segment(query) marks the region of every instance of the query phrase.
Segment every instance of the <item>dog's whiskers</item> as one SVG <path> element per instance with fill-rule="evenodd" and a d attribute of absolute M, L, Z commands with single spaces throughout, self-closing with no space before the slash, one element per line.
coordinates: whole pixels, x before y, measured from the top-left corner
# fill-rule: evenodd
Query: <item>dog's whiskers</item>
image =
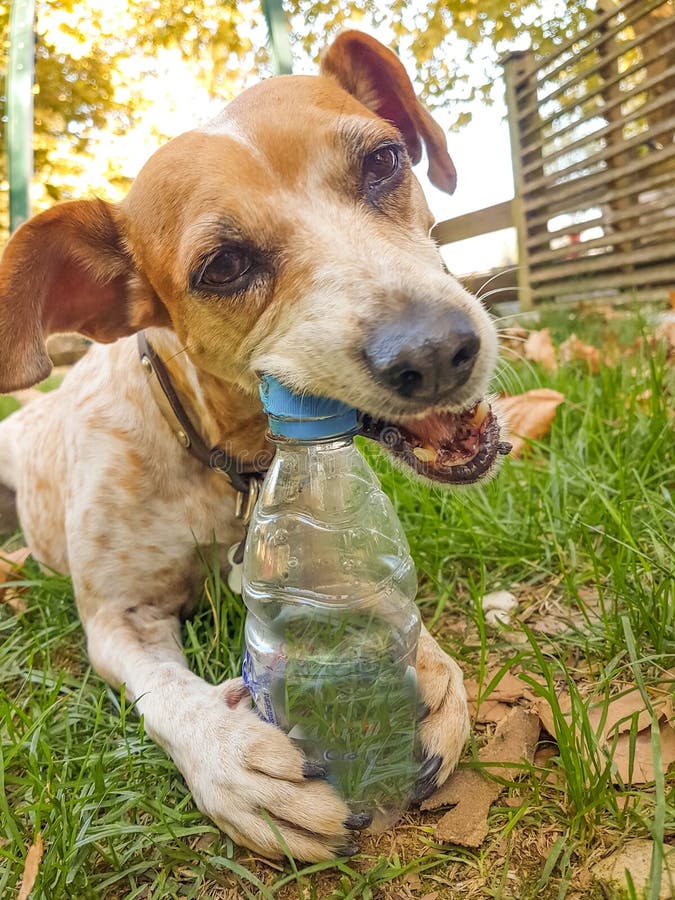
<path fill-rule="evenodd" d="M 523 337 L 519 335 L 511 335 L 504 332 L 498 332 L 498 336 L 500 339 L 503 338 L 507 341 L 511 342 L 515 342 L 522 343 L 523 345 L 527 342 L 527 338 Z M 503 346 L 504 349 L 507 349 L 507 344 L 502 345 L 500 342 L 500 346 Z"/>
<path fill-rule="evenodd" d="M 520 265 L 514 265 L 514 266 L 504 269 L 496 273 L 486 280 L 477 290 L 476 295 L 478 299 L 482 299 L 484 295 L 480 293 L 488 286 L 497 279 L 505 275 L 510 274 L 524 267 Z"/>
<path fill-rule="evenodd" d="M 513 293 L 514 288 L 510 286 L 505 286 L 503 287 L 495 288 L 477 297 L 482 301 L 488 298 L 497 294 L 504 293 Z M 518 313 L 517 315 L 522 315 L 522 313 Z"/>

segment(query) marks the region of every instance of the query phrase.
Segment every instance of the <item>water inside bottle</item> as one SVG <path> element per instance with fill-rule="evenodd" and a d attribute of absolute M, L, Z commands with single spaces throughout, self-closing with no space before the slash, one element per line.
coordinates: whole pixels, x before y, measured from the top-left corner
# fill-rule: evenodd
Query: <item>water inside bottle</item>
<path fill-rule="evenodd" d="M 274 635 L 275 656 L 263 667 L 248 660 L 249 676 L 253 676 L 252 692 L 261 713 L 276 722 L 299 745 L 309 759 L 325 767 L 330 778 L 353 810 L 373 812 L 375 829 L 386 828 L 408 804 L 418 769 L 417 737 L 418 699 L 413 655 L 417 636 L 407 633 L 403 622 L 399 629 L 393 628 L 391 620 L 365 608 L 361 612 L 286 606 L 267 627 Z"/>

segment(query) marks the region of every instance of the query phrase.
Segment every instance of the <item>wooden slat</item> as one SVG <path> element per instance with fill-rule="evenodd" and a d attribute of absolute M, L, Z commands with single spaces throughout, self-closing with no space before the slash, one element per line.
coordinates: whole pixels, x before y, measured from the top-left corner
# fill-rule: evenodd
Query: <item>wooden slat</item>
<path fill-rule="evenodd" d="M 561 147 L 548 154 L 544 154 L 544 163 L 547 164 L 623 128 L 641 118 L 646 117 L 669 103 L 675 101 L 675 89 L 661 95 L 651 102 L 646 102 L 618 121 L 611 123 Z M 600 111 L 595 111 L 574 123 L 574 128 L 594 118 L 602 119 L 609 109 L 625 103 L 630 97 L 644 93 L 648 94 L 648 88 L 641 85 L 639 90 L 628 93 L 607 105 Z M 656 79 L 652 79 L 655 84 L 665 80 L 675 74 L 675 64 Z M 559 137 L 561 131 L 545 139 L 528 149 L 543 148 L 554 139 Z M 526 166 L 522 169 L 525 175 L 541 167 L 540 163 Z M 675 52 L 675 41 L 670 47 Z"/>
<path fill-rule="evenodd" d="M 613 212 L 604 212 L 600 210 L 599 214 L 593 218 L 582 221 L 570 223 L 563 227 L 549 231 L 544 235 L 538 233 L 528 240 L 527 244 L 530 249 L 544 246 L 548 247 L 553 240 L 564 236 L 581 232 L 590 228 L 615 224 L 630 218 L 642 218 L 651 214 L 675 209 L 675 185 L 673 190 L 666 192 L 664 197 L 649 202 L 639 201 L 634 208 Z M 663 177 L 671 185 L 674 177 L 669 173 Z M 629 193 L 633 194 L 634 188 L 631 188 Z M 628 190 L 623 195 L 628 196 Z M 672 220 L 675 224 L 675 215 Z"/>
<path fill-rule="evenodd" d="M 548 185 L 546 190 L 528 202 L 528 210 L 533 211 L 542 207 L 550 209 L 552 204 L 566 199 L 571 207 L 580 205 L 583 209 L 586 203 L 571 199 L 580 195 L 584 196 L 591 189 L 616 181 L 625 176 L 631 176 L 650 169 L 667 161 L 675 156 L 675 144 L 640 158 L 630 163 L 615 169 L 606 169 L 595 173 L 591 173 L 558 185 Z M 636 179 L 634 186 L 635 194 L 641 190 L 640 186 Z"/>
<path fill-rule="evenodd" d="M 633 182 L 628 186 L 608 191 L 601 185 L 584 193 L 583 201 L 575 205 L 566 200 L 550 203 L 544 207 L 544 212 L 536 216 L 528 217 L 528 221 L 535 228 L 539 228 L 547 223 L 552 218 L 561 215 L 572 214 L 599 205 L 608 205 L 619 199 L 662 188 L 673 184 L 673 174 L 668 172 L 653 176 L 644 178 L 640 181 Z M 552 235 L 560 233 L 561 231 L 547 232 L 547 234 Z"/>
<path fill-rule="evenodd" d="M 568 259 L 572 255 L 576 259 L 582 259 L 595 258 L 588 255 L 589 250 L 606 247 L 611 248 L 632 240 L 639 241 L 643 239 L 652 242 L 655 235 L 669 234 L 671 231 L 675 236 L 675 218 L 665 217 L 662 221 L 649 223 L 648 230 L 644 223 L 634 228 L 623 231 L 606 231 L 603 236 L 536 253 L 529 256 L 530 266 L 535 266 L 545 262 L 551 262 L 562 259 Z M 639 208 L 632 211 L 632 217 L 637 218 L 639 214 Z"/>
<path fill-rule="evenodd" d="M 545 283 L 533 288 L 533 294 L 537 299 L 556 297 L 572 293 L 590 292 L 594 290 L 623 289 L 635 286 L 655 285 L 662 284 L 666 286 L 675 284 L 675 278 L 672 266 L 654 266 L 627 273 L 611 273 L 593 277 L 568 278 L 564 280 Z"/>
<path fill-rule="evenodd" d="M 616 290 L 661 296 L 675 285 L 675 20 L 664 0 L 626 0 L 591 20 L 585 28 L 545 59 L 535 62 L 532 52 L 511 53 L 504 65 L 516 193 L 511 209 L 518 233 L 519 263 L 517 269 L 520 304 L 525 309 L 545 297 L 604 296 Z M 445 241 L 496 226 L 483 210 L 478 217 L 468 216 L 447 224 L 441 234 Z M 569 221 L 550 232 L 547 226 L 554 216 L 573 217 L 585 211 L 594 218 L 579 222 Z M 565 244 L 566 235 L 587 234 L 587 240 Z M 656 9 L 665 15 L 650 15 Z"/>
<path fill-rule="evenodd" d="M 576 54 L 579 58 L 587 56 L 599 47 L 653 10 L 665 4 L 665 0 L 650 0 L 649 4 L 642 3 L 639 9 L 605 34 L 589 43 Z M 583 72 L 564 82 L 550 93 L 541 97 L 536 96 L 533 102 L 520 110 L 523 116 L 529 115 L 533 109 L 553 100 L 580 81 L 586 73 Z M 537 81 L 537 87 L 553 80 L 556 74 L 558 74 L 570 65 L 570 60 L 566 60 L 555 69 L 542 75 L 542 78 Z M 625 54 L 632 45 L 636 46 L 644 42 L 645 37 L 641 36 L 621 46 L 621 50 L 615 58 Z M 603 66 L 612 61 L 613 53 L 602 57 Z M 536 89 L 534 87 L 522 92 L 521 98 Z M 597 24 L 595 31 L 599 28 Z"/>
<path fill-rule="evenodd" d="M 647 143 L 647 139 L 652 140 L 662 134 L 668 133 L 675 128 L 675 116 L 653 125 L 648 132 L 641 132 L 634 137 L 606 147 L 601 150 L 587 156 L 581 162 L 577 161 L 555 172 L 536 179 L 526 186 L 526 194 L 534 193 L 539 189 L 552 189 L 561 183 L 560 179 L 579 170 L 607 160 L 619 155 L 627 153 L 631 150 Z M 617 168 L 610 171 L 613 180 L 616 176 Z M 653 154 L 655 159 L 658 151 Z M 563 182 L 567 184 L 572 182 Z"/>
<path fill-rule="evenodd" d="M 587 256 L 561 265 L 553 266 L 546 266 L 541 269 L 532 269 L 530 273 L 530 279 L 533 285 L 547 281 L 611 269 L 670 259 L 675 259 L 675 242 L 667 242 L 660 245 L 645 248 L 627 253 L 608 253 L 592 257 Z M 672 278 L 675 283 L 675 265 L 670 269 Z"/>
<path fill-rule="evenodd" d="M 513 200 L 504 202 L 447 220 L 437 223 L 432 230 L 431 236 L 440 245 L 455 242 L 503 229 L 513 227 Z"/>
<path fill-rule="evenodd" d="M 554 60 L 572 48 L 582 40 L 618 14 L 623 12 L 636 2 L 642 2 L 642 0 L 623 0 L 623 2 L 619 3 L 613 8 L 595 16 L 584 29 L 578 32 L 571 38 L 564 42 L 546 57 L 546 64 Z M 547 73 L 547 77 L 552 77 L 556 70 L 552 70 L 551 72 Z M 523 80 L 516 81 L 517 88 L 523 83 Z M 567 60 L 560 65 L 567 65 Z M 525 90 L 522 95 L 527 95 Z"/>
<path fill-rule="evenodd" d="M 576 101 L 568 106 L 562 107 L 549 117 L 541 119 L 541 129 L 521 130 L 524 152 L 529 153 L 534 150 L 543 148 L 546 144 L 558 138 L 596 118 L 602 119 L 615 108 L 643 93 L 649 93 L 650 89 L 661 83 L 666 73 L 655 76 L 637 84 L 629 91 L 622 92 L 612 101 L 603 100 L 602 105 L 591 107 L 588 112 L 558 129 L 549 131 L 544 135 L 544 129 L 558 119 L 573 112 L 575 108 L 581 108 L 580 102 Z M 583 103 L 588 103 L 589 100 L 606 93 L 622 81 L 645 68 L 640 61 L 630 70 L 623 72 L 590 91 L 583 98 Z M 675 40 L 663 49 L 671 55 L 675 50 Z M 535 134 L 541 136 L 535 141 L 528 144 L 526 138 Z"/>
<path fill-rule="evenodd" d="M 662 31 L 672 26 L 672 22 L 664 19 L 664 22 L 657 24 L 652 31 L 643 34 L 623 45 L 620 50 L 603 58 L 602 63 L 604 67 L 649 40 L 654 38 Z M 639 71 L 645 68 L 645 60 L 639 59 L 631 66 L 625 70 L 619 72 L 610 79 L 606 79 L 597 87 L 585 93 L 583 99 L 586 102 L 605 92 L 612 86 L 631 77 Z M 541 119 L 541 125 L 543 129 L 553 123 L 567 109 L 563 107 L 560 111 Z M 522 139 L 523 145 L 528 147 L 527 142 L 528 138 L 537 133 L 538 129 L 524 128 L 522 132 Z M 582 81 L 588 73 L 584 72 L 578 80 Z M 564 85 L 568 89 L 574 86 L 571 82 Z M 548 101 L 548 97 L 537 105 L 539 106 Z M 673 44 L 667 44 L 665 49 L 671 48 Z M 554 134 L 563 133 L 562 129 Z"/>

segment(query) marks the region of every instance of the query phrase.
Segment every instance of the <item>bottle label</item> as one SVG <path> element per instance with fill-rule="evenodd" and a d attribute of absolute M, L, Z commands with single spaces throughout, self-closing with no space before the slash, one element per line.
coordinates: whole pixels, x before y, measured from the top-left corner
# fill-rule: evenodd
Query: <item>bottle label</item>
<path fill-rule="evenodd" d="M 279 725 L 278 719 L 275 713 L 270 694 L 270 673 L 262 672 L 256 673 L 254 662 L 247 648 L 244 654 L 242 666 L 242 675 L 244 683 L 251 695 L 260 716 L 266 721 L 274 725 Z"/>

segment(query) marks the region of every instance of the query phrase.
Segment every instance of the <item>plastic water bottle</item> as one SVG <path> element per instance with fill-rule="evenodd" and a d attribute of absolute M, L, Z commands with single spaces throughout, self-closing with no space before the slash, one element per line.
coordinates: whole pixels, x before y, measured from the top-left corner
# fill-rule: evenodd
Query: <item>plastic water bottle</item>
<path fill-rule="evenodd" d="M 260 391 L 277 451 L 252 516 L 244 552 L 242 593 L 247 607 L 243 674 L 260 715 L 285 730 L 314 763 L 321 766 L 355 812 L 371 812 L 375 831 L 389 827 L 408 805 L 419 769 L 417 737 L 418 700 L 414 667 L 421 620 L 415 602 L 417 578 L 408 543 L 394 509 L 353 440 L 357 427 L 356 411 L 335 400 L 294 394 L 269 376 L 264 378 Z"/>

